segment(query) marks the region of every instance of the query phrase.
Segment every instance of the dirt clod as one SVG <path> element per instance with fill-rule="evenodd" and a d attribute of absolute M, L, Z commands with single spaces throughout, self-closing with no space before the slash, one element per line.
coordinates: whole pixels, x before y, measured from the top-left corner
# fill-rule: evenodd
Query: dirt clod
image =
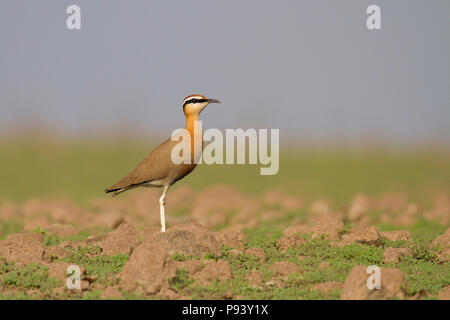
<path fill-rule="evenodd" d="M 282 251 L 289 249 L 287 248 L 294 248 L 301 244 L 305 243 L 306 241 L 302 238 L 298 236 L 285 236 L 279 239 L 278 238 L 279 248 Z"/>
<path fill-rule="evenodd" d="M 175 261 L 175 263 L 177 270 L 180 269 L 185 269 L 188 273 L 189 277 L 191 277 L 204 268 L 207 264 L 211 263 L 211 260 L 186 260 L 184 261 Z"/>
<path fill-rule="evenodd" d="M 347 245 L 355 242 L 357 243 L 371 245 L 381 245 L 381 238 L 377 228 L 374 226 L 369 227 L 359 227 L 352 230 L 347 234 L 343 235 L 340 245 Z"/>
<path fill-rule="evenodd" d="M 327 210 L 322 211 L 317 215 L 313 216 L 310 220 L 310 224 L 306 225 L 299 225 L 288 227 L 284 232 L 285 236 L 308 234 L 312 234 L 312 238 L 322 235 L 331 240 L 337 240 L 341 238 L 339 234 L 342 229 L 344 229 L 344 224 L 338 215 L 332 213 Z"/>
<path fill-rule="evenodd" d="M 98 244 L 104 253 L 108 255 L 125 254 L 130 254 L 132 249 L 136 247 L 139 243 L 138 237 L 138 233 L 134 227 L 127 223 L 122 223 L 119 227 L 109 234 L 102 240 Z"/>
<path fill-rule="evenodd" d="M 257 258 L 261 260 L 264 260 L 266 258 L 266 254 L 265 254 L 264 250 L 263 250 L 259 248 L 250 248 L 246 250 L 245 249 L 245 253 Z"/>
<path fill-rule="evenodd" d="M 402 299 L 405 297 L 405 293 L 403 289 L 406 285 L 406 281 L 404 277 L 403 272 L 397 269 L 389 268 L 381 268 L 380 272 L 381 288 L 379 289 L 369 289 L 367 286 L 367 280 L 372 275 L 367 273 L 367 266 L 355 266 L 351 271 L 344 283 L 344 285 L 341 296 L 342 300 L 377 300 L 392 299 L 396 297 Z"/>
<path fill-rule="evenodd" d="M 113 285 L 115 286 L 108 286 L 104 291 L 102 294 L 102 298 L 105 299 L 118 299 L 123 298 L 122 292 L 120 290 L 118 285 Z"/>
<path fill-rule="evenodd" d="M 441 300 L 450 300 L 450 285 L 446 287 L 441 290 L 438 295 L 438 299 Z"/>
<path fill-rule="evenodd" d="M 201 285 L 208 285 L 211 281 L 215 279 L 222 280 L 228 280 L 232 278 L 231 270 L 229 264 L 224 260 L 220 259 L 216 262 L 211 262 L 206 265 L 202 270 L 195 274 L 193 278 Z"/>
<path fill-rule="evenodd" d="M 168 286 L 168 279 L 176 276 L 176 268 L 174 263 L 164 249 L 157 242 L 149 240 L 141 244 L 134 250 L 120 275 L 120 288 L 127 291 L 132 291 L 137 290 L 147 294 L 154 294 L 160 291 L 162 287 Z"/>
<path fill-rule="evenodd" d="M 275 262 L 270 268 L 270 270 L 275 271 L 277 275 L 283 276 L 286 277 L 292 274 L 292 273 L 299 272 L 300 270 L 299 266 L 298 266 L 292 262 L 288 261 L 283 261 L 279 262 Z"/>
<path fill-rule="evenodd" d="M 5 258 L 9 261 L 20 262 L 26 264 L 34 262 L 41 262 L 44 256 L 43 236 L 41 234 L 33 233 L 23 233 L 19 234 L 12 234 L 7 237 L 6 240 L 0 240 L 0 256 Z"/>
<path fill-rule="evenodd" d="M 49 277 L 53 277 L 58 279 L 61 280 L 62 284 L 65 286 L 67 279 L 69 276 L 67 273 L 67 268 L 72 265 L 72 263 L 62 262 L 55 262 L 47 265 L 49 269 L 48 274 Z M 85 269 L 81 266 L 80 269 L 81 275 L 85 273 Z"/>
<path fill-rule="evenodd" d="M 166 250 L 169 255 L 180 254 L 203 257 L 206 253 L 221 254 L 222 244 L 215 238 L 215 233 L 210 231 L 203 225 L 196 223 L 191 223 L 189 224 L 182 224 L 172 227 L 164 233 L 159 232 L 153 234 L 153 238 Z"/>
<path fill-rule="evenodd" d="M 430 247 L 436 247 L 436 246 L 440 247 L 441 251 L 437 253 L 436 254 L 439 260 L 443 262 L 448 261 L 450 260 L 450 228 L 445 231 L 445 233 L 433 240 L 433 241 L 430 245 Z"/>
<path fill-rule="evenodd" d="M 242 232 L 236 231 L 223 231 L 221 232 L 216 232 L 215 235 L 216 240 L 223 245 L 225 245 L 231 247 L 242 247 L 243 241 L 245 240 L 245 236 Z"/>
<path fill-rule="evenodd" d="M 383 259 L 383 263 L 397 263 L 401 261 L 402 257 L 407 256 L 411 256 L 412 254 L 411 250 L 407 248 L 395 248 L 389 247 L 385 249 Z"/>
<path fill-rule="evenodd" d="M 255 269 L 252 269 L 248 275 L 246 277 L 247 280 L 251 286 L 256 287 L 261 287 L 263 283 L 263 274 L 259 271 Z"/>
<path fill-rule="evenodd" d="M 396 231 L 392 231 L 380 232 L 380 236 L 383 238 L 385 238 L 391 241 L 405 241 L 410 242 L 413 240 L 410 231 L 404 230 L 400 230 Z"/>

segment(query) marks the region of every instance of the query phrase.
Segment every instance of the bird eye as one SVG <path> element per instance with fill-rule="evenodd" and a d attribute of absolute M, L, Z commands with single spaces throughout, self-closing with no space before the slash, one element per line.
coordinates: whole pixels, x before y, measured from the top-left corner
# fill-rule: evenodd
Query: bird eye
<path fill-rule="evenodd" d="M 197 99 L 194 99 L 190 101 L 193 103 L 197 103 Z"/>

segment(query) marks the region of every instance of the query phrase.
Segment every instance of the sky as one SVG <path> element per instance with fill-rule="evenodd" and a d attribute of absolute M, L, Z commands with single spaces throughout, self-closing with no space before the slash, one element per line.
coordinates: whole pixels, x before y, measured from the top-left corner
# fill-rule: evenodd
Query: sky
<path fill-rule="evenodd" d="M 0 133 L 28 131 L 32 127 L 44 126 L 63 134 L 88 137 L 94 135 L 140 135 L 149 139 L 157 135 L 167 136 L 175 129 L 183 126 L 182 100 L 189 94 L 198 93 L 222 100 L 222 104 L 209 106 L 201 115 L 204 128 L 280 128 L 280 138 L 317 143 L 339 141 L 352 144 L 363 144 L 370 141 L 392 144 L 412 145 L 437 142 L 450 146 L 450 2 L 446 0 L 348 1 L 322 0 L 300 1 L 234 0 L 190 1 L 44 0 L 37 1 L 5 0 L 0 2 Z M 73 3 L 81 7 L 81 30 L 69 30 L 66 26 L 66 8 Z M 366 9 L 371 3 L 381 7 L 381 30 L 368 30 Z"/>

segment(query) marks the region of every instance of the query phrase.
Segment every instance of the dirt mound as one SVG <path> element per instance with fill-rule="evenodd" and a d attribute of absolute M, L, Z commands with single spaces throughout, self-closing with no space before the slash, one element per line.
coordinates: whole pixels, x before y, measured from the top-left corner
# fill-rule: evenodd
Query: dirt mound
<path fill-rule="evenodd" d="M 287 236 L 290 236 L 306 234 L 312 234 L 312 238 L 322 235 L 331 240 L 340 240 L 340 232 L 345 228 L 344 224 L 338 215 L 325 211 L 313 216 L 309 220 L 310 224 L 306 225 L 297 225 L 289 227 L 284 230 L 284 234 Z"/>
<path fill-rule="evenodd" d="M 6 240 L 0 240 L 0 256 L 4 257 L 7 261 L 20 262 L 26 264 L 34 262 L 41 262 L 44 256 L 44 249 L 43 242 L 44 238 L 41 234 L 33 233 L 23 233 L 19 234 L 12 234 L 7 237 Z"/>
<path fill-rule="evenodd" d="M 393 263 L 391 262 L 397 263 L 401 261 L 402 257 L 409 256 L 413 255 L 412 254 L 411 250 L 407 248 L 395 248 L 389 247 L 385 249 L 383 259 L 383 263 Z"/>
<path fill-rule="evenodd" d="M 295 263 L 288 261 L 280 261 L 282 262 L 277 262 L 273 264 L 270 268 L 270 270 L 274 271 L 276 274 L 281 276 L 286 277 L 296 272 L 300 272 L 300 267 L 295 264 Z"/>
<path fill-rule="evenodd" d="M 175 264 L 177 269 L 182 269 L 186 270 L 191 278 L 208 264 L 212 261 L 210 260 L 187 260 L 183 261 L 176 261 Z"/>
<path fill-rule="evenodd" d="M 443 248 L 450 246 L 450 229 L 449 227 L 442 235 L 437 237 L 431 244 L 431 246 L 436 246 L 438 245 L 442 247 Z"/>
<path fill-rule="evenodd" d="M 102 240 L 98 244 L 98 245 L 106 255 L 126 254 L 130 254 L 132 249 L 136 247 L 139 243 L 138 237 L 138 233 L 134 227 L 127 223 L 122 223 L 117 229 L 110 233 Z"/>
<path fill-rule="evenodd" d="M 367 274 L 367 266 L 355 266 L 351 271 L 345 281 L 341 296 L 342 300 L 377 300 L 392 299 L 396 297 L 402 299 L 405 297 L 405 293 L 403 289 L 406 285 L 406 281 L 402 272 L 398 269 L 386 268 L 381 268 L 380 277 L 381 286 L 380 289 L 369 289 L 367 286 L 367 281 L 371 274 Z"/>
<path fill-rule="evenodd" d="M 450 285 L 446 287 L 441 290 L 438 295 L 438 299 L 441 300 L 450 300 Z"/>
<path fill-rule="evenodd" d="M 298 236 L 292 235 L 290 236 L 285 236 L 278 239 L 279 247 L 280 250 L 283 251 L 288 249 L 289 248 L 294 248 L 301 244 L 307 243 L 306 242 L 306 240 Z"/>
<path fill-rule="evenodd" d="M 247 274 L 246 279 L 252 287 L 261 287 L 263 284 L 263 273 L 255 269 L 252 269 L 248 275 Z"/>
<path fill-rule="evenodd" d="M 23 218 L 23 215 L 20 206 L 17 205 L 13 203 L 5 202 L 7 203 L 2 203 L 0 206 L 0 219 L 4 221 L 7 221 L 15 218 L 17 219 L 18 217 Z"/>
<path fill-rule="evenodd" d="M 56 259 L 62 259 L 70 255 L 70 253 L 63 246 L 67 244 L 62 243 L 64 244 L 49 246 L 44 246 L 44 250 L 43 259 L 48 262 L 50 262 Z"/>
<path fill-rule="evenodd" d="M 197 223 L 191 223 L 189 224 L 182 224 L 172 227 L 163 233 L 154 233 L 153 237 L 169 255 L 180 254 L 203 257 L 206 253 L 221 254 L 222 244 L 217 239 L 214 232 L 209 231 L 205 226 Z"/>
<path fill-rule="evenodd" d="M 119 299 L 123 298 L 123 295 L 118 285 L 113 285 L 115 286 L 108 286 L 103 292 L 101 297 L 104 299 Z"/>
<path fill-rule="evenodd" d="M 88 214 L 85 210 L 75 205 L 72 201 L 65 199 L 41 199 L 35 198 L 31 199 L 24 204 L 21 209 L 25 217 L 36 217 L 44 215 L 48 215 L 51 220 L 58 223 L 65 224 L 70 224 L 79 222 L 84 219 L 85 219 Z"/>
<path fill-rule="evenodd" d="M 351 223 L 364 224 L 367 222 L 368 218 L 366 214 L 373 206 L 373 200 L 368 196 L 359 192 L 353 199 L 349 207 L 347 217 Z"/>
<path fill-rule="evenodd" d="M 348 234 L 343 235 L 340 245 L 347 245 L 355 242 L 357 243 L 371 245 L 375 245 L 377 246 L 381 244 L 381 238 L 380 234 L 378 230 L 374 225 L 369 227 L 358 227 L 351 230 Z"/>
<path fill-rule="evenodd" d="M 72 265 L 72 263 L 64 262 L 53 262 L 55 263 L 51 263 L 47 264 L 48 268 L 49 268 L 48 275 L 50 277 L 56 278 L 60 280 L 63 287 L 66 283 L 68 276 L 67 272 L 67 268 Z M 85 269 L 82 267 L 80 267 L 81 276 L 85 274 Z"/>
<path fill-rule="evenodd" d="M 142 292 L 146 294 L 154 294 L 160 291 L 164 287 L 168 286 L 168 279 L 176 276 L 176 268 L 174 263 L 170 258 L 170 257 L 160 244 L 155 241 L 149 240 L 144 243 L 140 244 L 134 251 L 120 275 L 120 288 L 127 291 L 135 291 Z"/>
<path fill-rule="evenodd" d="M 313 229 L 313 233 L 319 235 L 325 235 L 328 239 L 333 240 L 338 240 L 340 237 L 339 232 L 344 229 L 344 224 L 341 219 L 337 214 L 329 213 L 324 213 L 312 218 L 311 221 L 314 225 Z"/>
<path fill-rule="evenodd" d="M 324 199 L 317 199 L 311 203 L 308 210 L 314 214 L 327 214 L 332 212 L 330 204 L 328 200 Z"/>
<path fill-rule="evenodd" d="M 303 225 L 295 225 L 287 227 L 283 232 L 286 237 L 295 236 L 300 236 L 304 234 L 309 234 L 313 232 L 313 230 L 312 226 L 301 224 Z"/>
<path fill-rule="evenodd" d="M 213 232 L 208 230 L 205 226 L 195 223 L 175 225 L 163 234 L 154 228 L 152 228 L 142 233 L 141 245 L 137 241 L 138 234 L 135 229 L 128 224 L 122 224 L 119 228 L 107 235 L 97 244 L 109 255 L 128 252 L 135 247 L 120 276 L 120 288 L 127 291 L 138 290 L 147 295 L 158 293 L 169 293 L 168 288 L 169 284 L 168 279 L 175 277 L 177 269 L 185 269 L 190 277 L 202 285 L 209 285 L 213 279 L 227 280 L 232 278 L 231 270 L 227 262 L 221 259 L 217 261 L 209 260 L 196 260 L 172 261 L 171 256 L 175 254 L 182 254 L 186 257 L 201 257 L 207 254 L 222 255 L 222 247 L 225 243 L 242 244 L 242 235 L 234 233 Z M 262 250 L 250 250 L 250 254 L 261 255 Z M 115 289 L 111 289 L 113 293 L 117 293 Z"/>
<path fill-rule="evenodd" d="M 263 194 L 262 200 L 265 205 L 274 206 L 279 206 L 284 209 L 289 210 L 297 210 L 303 207 L 304 201 L 298 197 L 287 195 L 280 190 L 271 190 Z"/>
<path fill-rule="evenodd" d="M 208 253 L 221 255 L 221 249 L 223 244 L 216 239 L 216 233 L 199 224 L 192 223 L 173 226 L 165 234 L 154 230 L 150 230 L 143 242 L 136 247 L 120 276 L 120 288 L 124 290 L 140 290 L 147 295 L 156 293 L 169 294 L 168 288 L 169 284 L 168 279 L 175 278 L 177 269 L 185 269 L 190 277 L 202 285 L 209 285 L 213 279 L 227 280 L 232 278 L 231 270 L 227 262 L 221 259 L 217 261 L 209 260 L 196 260 L 172 261 L 171 255 L 180 254 L 186 256 L 201 257 Z M 133 229 L 126 232 L 120 232 L 136 237 L 135 231 Z M 108 237 L 100 243 L 108 243 Z"/>
<path fill-rule="evenodd" d="M 265 260 L 266 259 L 266 255 L 263 249 L 259 248 L 250 248 L 246 250 L 245 249 L 245 253 L 250 255 L 261 260 Z"/>
<path fill-rule="evenodd" d="M 425 212 L 425 217 L 429 220 L 437 221 L 442 224 L 446 225 L 450 224 L 450 197 L 446 194 L 441 194 L 437 196 L 436 196 L 433 201 L 433 207 L 429 210 Z"/>
<path fill-rule="evenodd" d="M 160 233 L 158 200 L 162 190 L 137 190 L 120 197 L 93 200 L 86 208 L 78 206 L 69 200 L 32 199 L 21 205 L 6 203 L 0 205 L 0 257 L 1 279 L 25 276 L 26 280 L 39 281 L 31 287 L 7 284 L 0 289 L 0 294 L 40 294 L 40 298 L 118 298 L 133 297 L 157 299 L 222 298 L 286 297 L 291 298 L 336 298 L 340 290 L 344 299 L 390 299 L 396 297 L 411 299 L 436 298 L 440 288 L 439 298 L 448 297 L 448 286 L 442 278 L 450 253 L 450 229 L 438 237 L 428 247 L 423 247 L 421 240 L 429 244 L 434 235 L 434 229 L 430 228 L 423 233 L 419 228 L 398 227 L 405 230 L 379 232 L 376 226 L 388 227 L 407 226 L 418 222 L 419 217 L 441 224 L 446 229 L 450 212 L 449 197 L 445 194 L 431 199 L 431 205 L 421 207 L 400 193 L 385 193 L 380 198 L 358 193 L 348 204 L 337 208 L 334 198 L 303 199 L 275 190 L 269 191 L 258 197 L 245 195 L 233 187 L 214 186 L 198 192 L 188 187 L 177 187 L 170 191 L 167 204 L 167 233 Z M 429 275 L 436 283 L 431 290 L 427 276 L 411 280 L 411 287 L 421 289 L 407 295 L 400 288 L 406 282 L 398 269 L 381 269 L 382 290 L 369 291 L 365 285 L 369 274 L 353 268 L 345 283 L 329 282 L 332 276 L 344 272 L 337 261 L 344 261 L 352 265 L 380 263 L 384 248 L 383 262 L 395 266 L 404 271 L 409 280 L 415 273 L 415 264 L 433 264 Z M 69 264 L 84 266 L 81 291 L 75 292 L 65 289 L 66 269 Z M 60 279 L 60 287 L 54 287 L 47 271 L 50 277 Z M 413 230 L 417 237 L 414 242 L 409 230 Z M 31 262 L 38 262 L 38 267 L 26 265 Z M 350 248 L 339 248 L 350 244 L 359 244 Z M 248 285 L 264 289 L 248 290 Z M 428 259 L 418 260 L 421 253 Z M 436 253 L 436 259 L 427 258 Z M 288 279 L 293 273 L 297 273 L 292 279 Z"/>
<path fill-rule="evenodd" d="M 25 231 L 30 231 L 30 232 L 38 229 L 43 230 L 44 230 L 52 225 L 52 224 L 49 219 L 45 216 L 38 216 L 32 218 L 25 223 L 24 228 Z"/>
<path fill-rule="evenodd" d="M 223 231 L 221 232 L 215 232 L 214 236 L 215 236 L 216 240 L 222 244 L 231 247 L 242 247 L 244 241 L 246 237 L 245 236 L 242 232 L 236 231 Z"/>
<path fill-rule="evenodd" d="M 437 253 L 437 256 L 440 261 L 449 261 L 450 259 L 450 228 L 448 229 L 447 229 L 445 233 L 435 239 L 430 245 L 431 247 L 435 247 L 437 246 L 441 248 L 441 251 Z"/>
<path fill-rule="evenodd" d="M 228 280 L 232 278 L 231 270 L 229 264 L 225 260 L 219 259 L 219 260 L 208 263 L 203 269 L 198 272 L 194 274 L 193 279 L 197 281 L 200 285 L 209 285 L 211 281 L 216 279 L 219 280 Z"/>
<path fill-rule="evenodd" d="M 413 239 L 412 238 L 411 232 L 406 230 L 399 230 L 397 231 L 392 231 L 380 232 L 380 236 L 383 238 L 385 238 L 391 241 L 403 241 L 412 242 Z"/>

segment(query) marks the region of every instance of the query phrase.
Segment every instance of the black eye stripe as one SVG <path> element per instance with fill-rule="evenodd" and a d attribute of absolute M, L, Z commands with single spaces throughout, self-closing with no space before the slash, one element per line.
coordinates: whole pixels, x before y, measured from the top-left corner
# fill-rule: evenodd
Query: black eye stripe
<path fill-rule="evenodd" d="M 201 99 L 193 98 L 188 100 L 183 104 L 183 108 L 186 104 L 195 103 L 203 103 L 208 101 L 208 99 Z"/>

